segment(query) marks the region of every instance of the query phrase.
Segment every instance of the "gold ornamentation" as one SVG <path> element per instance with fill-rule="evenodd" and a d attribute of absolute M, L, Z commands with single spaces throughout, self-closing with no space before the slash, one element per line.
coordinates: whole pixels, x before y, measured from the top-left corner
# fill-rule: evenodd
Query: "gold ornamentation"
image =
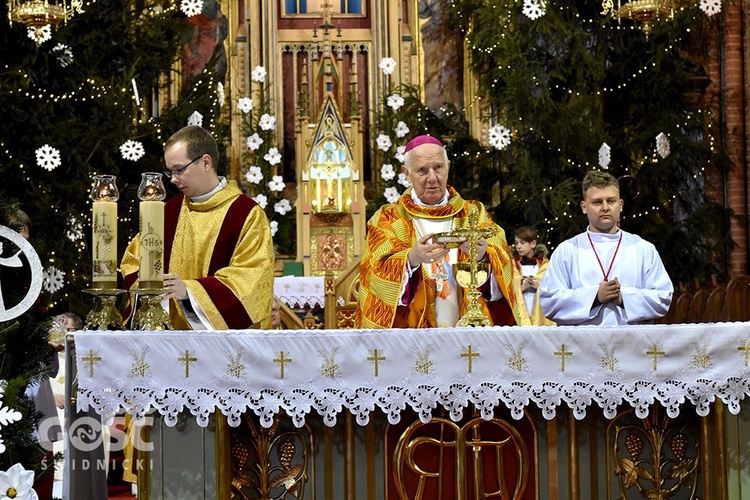
<path fill-rule="evenodd" d="M 643 23 L 642 29 L 647 38 L 651 29 L 651 22 L 669 18 L 673 16 L 671 0 L 632 0 L 620 7 L 618 13 L 620 17 Z"/>
<path fill-rule="evenodd" d="M 117 295 L 127 291 L 123 289 L 108 288 L 93 288 L 91 289 L 85 289 L 84 292 L 95 296 L 96 303 L 93 309 L 87 314 L 84 329 L 87 330 L 123 330 L 123 319 L 121 314 L 117 308 L 115 303 Z"/>
<path fill-rule="evenodd" d="M 82 358 L 83 362 L 88 365 L 89 369 L 90 377 L 94 376 L 95 365 L 101 361 L 100 352 L 99 350 L 94 351 L 93 349 L 89 349 L 88 354 Z"/>
<path fill-rule="evenodd" d="M 660 344 L 656 343 L 652 343 L 649 348 L 650 350 L 646 351 L 646 354 L 653 357 L 653 370 L 656 371 L 657 369 L 658 358 L 661 356 L 665 356 L 666 354 L 664 351 L 660 350 L 661 348 Z"/>
<path fill-rule="evenodd" d="M 527 361 L 523 356 L 523 350 L 527 344 L 527 341 L 522 341 L 516 350 L 511 344 L 505 344 L 506 349 L 511 353 L 507 363 L 507 367 L 512 370 L 520 372 L 526 370 L 527 365 Z"/>
<path fill-rule="evenodd" d="M 413 348 L 417 358 L 415 362 L 414 369 L 415 372 L 427 375 L 433 372 L 433 362 L 429 358 L 431 347 L 430 345 L 427 345 L 422 352 L 417 347 Z"/>
<path fill-rule="evenodd" d="M 374 366 L 374 375 L 376 378 L 379 374 L 379 365 L 380 361 L 384 361 L 387 359 L 385 356 L 381 356 L 382 353 L 376 348 L 369 351 L 370 352 L 370 356 L 366 358 L 369 362 L 371 366 Z"/>
<path fill-rule="evenodd" d="M 132 362 L 129 371 L 129 376 L 134 376 L 145 377 L 150 375 L 150 365 L 146 361 L 146 357 L 150 349 L 148 346 L 142 348 L 140 353 L 130 349 L 128 351 L 132 358 Z"/>
<path fill-rule="evenodd" d="M 466 359 L 467 363 L 468 373 L 472 373 L 473 363 L 473 358 L 480 356 L 480 353 L 473 351 L 473 347 L 469 344 L 463 351 L 463 352 L 460 356 Z"/>
<path fill-rule="evenodd" d="M 701 346 L 696 343 L 693 344 L 695 351 L 693 355 L 693 359 L 691 363 L 691 368 L 699 368 L 706 369 L 712 367 L 712 362 L 711 357 L 708 353 L 708 342 L 706 339 Z"/>
<path fill-rule="evenodd" d="M 335 357 L 339 350 L 338 346 L 331 351 L 330 355 L 327 355 L 324 351 L 319 351 L 319 355 L 324 359 L 322 366 L 321 364 L 320 374 L 326 377 L 335 378 L 340 375 L 340 369 L 339 365 L 335 361 Z"/>
<path fill-rule="evenodd" d="M 280 378 L 284 380 L 285 374 L 285 367 L 286 363 L 290 363 L 294 360 L 286 357 L 286 353 L 283 351 L 279 351 L 278 357 L 273 360 L 274 364 L 280 367 Z"/>
<path fill-rule="evenodd" d="M 356 310 L 343 310 L 339 309 L 337 312 L 337 328 L 342 329 L 353 329 L 355 326 Z"/>
<path fill-rule="evenodd" d="M 190 350 L 186 349 L 181 357 L 178 357 L 178 361 L 185 366 L 185 378 L 189 378 L 189 371 L 191 362 L 195 362 L 198 360 L 195 356 L 195 352 Z"/>
<path fill-rule="evenodd" d="M 619 370 L 619 361 L 615 353 L 621 344 L 619 341 L 613 343 L 608 346 L 604 344 L 598 344 L 603 354 L 599 362 L 599 370 L 614 371 Z"/>
<path fill-rule="evenodd" d="M 168 312 L 162 307 L 161 302 L 162 297 L 168 292 L 164 289 L 138 289 L 137 292 L 139 296 L 140 305 L 133 318 L 133 326 L 134 330 L 160 331 L 173 329 Z"/>
<path fill-rule="evenodd" d="M 603 0 L 602 3 L 602 9 L 601 15 L 607 15 L 614 12 L 613 0 Z"/>
<path fill-rule="evenodd" d="M 558 348 L 558 350 L 553 354 L 560 360 L 561 366 L 561 372 L 565 372 L 565 367 L 566 357 L 574 355 L 572 351 L 568 351 L 567 348 L 570 347 L 562 343 Z"/>
<path fill-rule="evenodd" d="M 744 353 L 744 366 L 748 366 L 748 363 L 750 355 L 750 341 L 747 339 L 745 339 L 742 345 L 741 345 L 736 349 L 739 351 L 743 351 Z"/>
<path fill-rule="evenodd" d="M 8 14 L 11 22 L 18 22 L 35 29 L 34 39 L 38 45 L 43 41 L 42 28 L 47 25 L 55 26 L 62 21 L 66 21 L 76 13 L 84 13 L 82 0 L 73 0 L 69 2 L 68 0 L 9 0 L 8 7 Z"/>
<path fill-rule="evenodd" d="M 229 377 L 242 378 L 245 367 L 242 363 L 241 359 L 244 353 L 244 349 L 240 349 L 235 353 L 233 354 L 225 350 L 225 355 L 228 361 L 227 365 L 225 367 L 225 375 Z"/>

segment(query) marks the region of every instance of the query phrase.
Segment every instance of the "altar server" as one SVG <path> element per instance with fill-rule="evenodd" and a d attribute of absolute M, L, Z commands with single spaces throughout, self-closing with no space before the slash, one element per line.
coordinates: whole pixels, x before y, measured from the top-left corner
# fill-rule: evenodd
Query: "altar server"
<path fill-rule="evenodd" d="M 669 309 L 673 293 L 673 286 L 654 245 L 636 235 L 622 230 L 618 225 L 623 204 L 620 194 L 618 181 L 610 174 L 598 171 L 589 171 L 582 182 L 583 199 L 580 209 L 587 215 L 589 226 L 585 232 L 561 243 L 553 253 L 547 270 L 540 284 L 539 298 L 544 316 L 560 325 L 618 325 L 651 323 L 654 319 L 665 315 Z"/>

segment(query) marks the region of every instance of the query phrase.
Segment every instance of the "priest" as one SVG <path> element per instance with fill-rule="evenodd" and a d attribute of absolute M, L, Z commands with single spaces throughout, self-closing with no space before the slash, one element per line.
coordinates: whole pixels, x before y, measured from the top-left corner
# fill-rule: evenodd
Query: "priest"
<path fill-rule="evenodd" d="M 241 192 L 236 182 L 217 175 L 219 154 L 216 140 L 200 126 L 187 126 L 175 133 L 166 141 L 164 156 L 167 169 L 164 174 L 182 192 L 165 203 L 164 284 L 170 304 L 170 318 L 175 329 L 216 330 L 226 329 L 267 328 L 271 325 L 274 256 L 269 222 L 261 207 Z M 135 237 L 129 245 L 121 263 L 121 270 L 129 289 L 137 285 L 139 265 L 139 238 Z"/>
<path fill-rule="evenodd" d="M 673 294 L 673 286 L 654 245 L 634 234 L 622 230 L 618 225 L 623 204 L 620 194 L 618 181 L 607 172 L 589 171 L 582 182 L 583 199 L 581 209 L 588 219 L 589 225 L 586 231 L 560 244 L 553 253 L 539 289 L 539 301 L 545 316 L 560 325 L 622 325 L 650 323 L 668 312 Z"/>
<path fill-rule="evenodd" d="M 478 241 L 477 260 L 489 264 L 490 276 L 483 288 L 480 303 L 495 325 L 513 325 L 518 323 L 518 308 L 524 305 L 522 299 L 517 298 L 512 283 L 513 273 L 512 260 L 503 230 L 491 220 L 482 203 L 463 199 L 447 182 L 450 165 L 446 151 L 440 140 L 424 134 L 411 140 L 405 148 L 404 174 L 411 185 L 395 203 L 382 206 L 368 222 L 366 246 L 361 259 L 359 301 L 356 317 L 357 326 L 363 328 L 409 328 L 454 327 L 467 306 L 466 293 L 461 303 L 453 263 L 469 261 L 469 242 L 464 242 L 456 249 L 435 235 L 467 227 L 469 214 L 476 211 L 481 228 L 495 227 L 495 235 Z"/>

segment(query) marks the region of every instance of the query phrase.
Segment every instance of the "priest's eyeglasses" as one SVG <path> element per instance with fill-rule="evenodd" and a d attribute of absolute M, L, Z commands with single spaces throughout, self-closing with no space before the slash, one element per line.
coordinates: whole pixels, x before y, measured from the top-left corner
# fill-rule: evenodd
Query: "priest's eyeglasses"
<path fill-rule="evenodd" d="M 194 159 L 184 166 L 173 170 L 166 169 L 163 173 L 168 179 L 172 179 L 174 175 L 178 177 L 183 174 L 190 165 L 194 163 L 205 155 L 205 153 Z"/>

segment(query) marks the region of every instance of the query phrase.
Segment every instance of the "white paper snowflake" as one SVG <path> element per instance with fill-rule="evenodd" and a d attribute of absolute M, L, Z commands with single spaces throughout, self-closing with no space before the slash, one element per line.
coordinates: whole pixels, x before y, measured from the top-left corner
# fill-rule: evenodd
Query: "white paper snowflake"
<path fill-rule="evenodd" d="M 74 242 L 83 238 L 83 226 L 82 222 L 78 220 L 75 216 L 69 216 L 68 223 L 66 231 L 66 236 L 70 241 Z"/>
<path fill-rule="evenodd" d="M 490 145 L 496 149 L 499 150 L 505 149 L 511 142 L 511 130 L 503 125 L 494 125 L 488 129 L 488 137 Z"/>
<path fill-rule="evenodd" d="M 192 17 L 201 14 L 203 10 L 203 0 L 182 0 L 180 6 L 181 11 L 188 17 Z"/>
<path fill-rule="evenodd" d="M 381 178 L 384 180 L 388 181 L 392 179 L 396 176 L 396 174 L 394 170 L 393 165 L 389 164 L 384 164 L 381 168 Z"/>
<path fill-rule="evenodd" d="M 546 10 L 546 2 L 543 0 L 524 0 L 522 10 L 523 14 L 530 18 L 531 20 L 535 20 L 539 18 L 545 14 Z"/>
<path fill-rule="evenodd" d="M 2 400 L 7 383 L 4 379 L 0 383 L 0 427 L 6 426 L 10 423 L 20 421 L 23 415 L 18 411 L 4 406 Z M 6 449 L 1 437 L 0 440 L 0 454 L 4 453 Z"/>
<path fill-rule="evenodd" d="M 224 106 L 225 98 L 225 92 L 223 83 L 219 82 L 218 81 L 217 88 L 217 100 L 220 107 Z"/>
<path fill-rule="evenodd" d="M 124 159 L 132 161 L 137 161 L 144 156 L 145 152 L 144 146 L 140 141 L 128 140 L 120 146 L 120 151 L 123 158 Z"/>
<path fill-rule="evenodd" d="M 256 133 L 246 138 L 246 142 L 247 148 L 254 151 L 259 149 L 259 148 L 264 142 L 262 138 Z"/>
<path fill-rule="evenodd" d="M 279 192 L 283 191 L 285 187 L 285 183 L 283 181 L 283 177 L 279 175 L 274 175 L 272 179 L 268 184 L 268 188 L 272 191 Z"/>
<path fill-rule="evenodd" d="M 270 148 L 267 154 L 264 155 L 264 159 L 272 166 L 277 164 L 281 162 L 282 157 L 280 153 L 278 152 L 278 148 Z"/>
<path fill-rule="evenodd" d="M 270 222 L 270 226 L 271 236 L 274 237 L 278 230 L 278 222 L 276 221 L 272 221 Z"/>
<path fill-rule="evenodd" d="M 202 126 L 203 122 L 203 116 L 200 112 L 196 111 L 194 111 L 189 117 L 187 121 L 187 125 L 190 126 Z"/>
<path fill-rule="evenodd" d="M 611 150 L 610 146 L 603 142 L 598 153 L 598 161 L 600 166 L 605 170 L 607 170 L 611 160 Z"/>
<path fill-rule="evenodd" d="M 396 94 L 391 94 L 387 99 L 387 105 L 393 109 L 395 111 L 399 109 L 404 104 L 404 100 L 400 95 Z"/>
<path fill-rule="evenodd" d="M 65 273 L 53 266 L 49 266 L 43 273 L 43 288 L 48 292 L 52 294 L 60 290 L 64 285 L 64 279 Z"/>
<path fill-rule="evenodd" d="M 261 193 L 260 193 L 253 197 L 253 198 L 260 207 L 265 210 L 268 200 L 267 196 Z"/>
<path fill-rule="evenodd" d="M 398 174 L 398 178 L 397 183 L 405 187 L 410 187 L 412 183 L 408 181 L 405 173 L 402 172 Z"/>
<path fill-rule="evenodd" d="M 36 161 L 38 166 L 47 170 L 51 171 L 61 165 L 60 151 L 46 144 L 35 151 L 36 155 Z"/>
<path fill-rule="evenodd" d="M 389 57 L 381 59 L 379 66 L 382 71 L 385 75 L 389 75 L 393 74 L 397 66 L 397 62 L 392 58 Z"/>
<path fill-rule="evenodd" d="M 260 167 L 256 166 L 250 166 L 246 174 L 246 178 L 247 182 L 254 184 L 258 184 L 263 180 L 263 175 Z"/>
<path fill-rule="evenodd" d="M 394 156 L 397 160 L 403 164 L 404 162 L 405 164 L 405 146 L 399 146 L 398 145 L 396 154 Z"/>
<path fill-rule="evenodd" d="M 666 158 L 670 153 L 670 143 L 668 137 L 662 132 L 656 136 L 656 151 L 662 158 Z"/>
<path fill-rule="evenodd" d="M 52 53 L 56 55 L 58 63 L 63 67 L 66 67 L 72 63 L 73 59 L 73 53 L 71 48 L 67 45 L 59 43 L 52 48 Z"/>
<path fill-rule="evenodd" d="M 267 73 L 266 69 L 262 66 L 257 66 L 251 71 L 251 76 L 252 80 L 260 83 L 264 83 Z"/>
<path fill-rule="evenodd" d="M 399 199 L 400 195 L 398 191 L 395 187 L 389 187 L 384 190 L 384 196 L 386 200 L 390 203 L 394 203 Z"/>
<path fill-rule="evenodd" d="M 253 101 L 251 98 L 247 97 L 241 97 L 238 101 L 238 109 L 244 113 L 246 114 L 250 112 L 253 108 Z"/>
<path fill-rule="evenodd" d="M 271 130 L 275 127 L 276 123 L 276 118 L 268 114 L 263 114 L 259 121 L 259 125 L 261 129 L 266 131 Z"/>
<path fill-rule="evenodd" d="M 409 132 L 410 131 L 408 127 L 403 121 L 399 121 L 396 128 L 394 130 L 395 133 L 398 138 L 402 138 L 406 136 Z"/>
<path fill-rule="evenodd" d="M 283 199 L 278 202 L 274 204 L 274 208 L 275 212 L 280 213 L 278 214 L 285 215 L 293 209 L 288 199 Z"/>
<path fill-rule="evenodd" d="M 700 0 L 699 6 L 702 11 L 708 16 L 712 16 L 721 12 L 722 5 L 721 4 L 721 0 Z"/>
<path fill-rule="evenodd" d="M 384 151 L 388 151 L 392 145 L 392 141 L 391 140 L 388 136 L 384 134 L 380 134 L 376 139 L 376 141 L 378 148 Z"/>
<path fill-rule="evenodd" d="M 41 28 L 37 29 L 33 27 L 29 27 L 27 33 L 29 38 L 33 40 L 38 46 L 45 42 L 51 40 L 51 34 L 52 30 L 51 25 L 46 25 Z"/>

